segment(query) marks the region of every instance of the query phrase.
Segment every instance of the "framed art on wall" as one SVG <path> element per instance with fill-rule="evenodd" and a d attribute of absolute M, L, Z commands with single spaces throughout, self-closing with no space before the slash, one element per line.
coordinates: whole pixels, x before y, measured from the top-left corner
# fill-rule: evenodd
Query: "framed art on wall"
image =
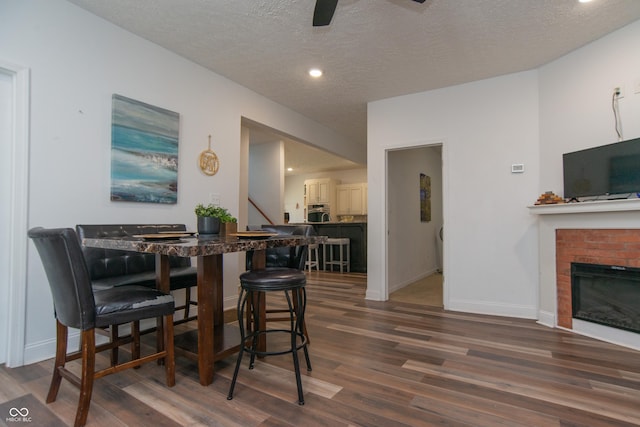
<path fill-rule="evenodd" d="M 427 222 L 431 221 L 431 181 L 430 177 L 420 172 L 420 216 L 421 222 Z"/>
<path fill-rule="evenodd" d="M 172 204 L 177 204 L 179 123 L 179 114 L 168 110 L 115 94 L 112 98 L 111 192 L 111 201 L 120 201 Z"/>

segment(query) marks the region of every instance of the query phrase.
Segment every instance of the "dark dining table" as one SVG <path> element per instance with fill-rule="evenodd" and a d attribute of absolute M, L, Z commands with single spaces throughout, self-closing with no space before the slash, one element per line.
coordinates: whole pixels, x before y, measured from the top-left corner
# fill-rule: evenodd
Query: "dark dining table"
<path fill-rule="evenodd" d="M 83 246 L 149 253 L 156 254 L 156 288 L 169 293 L 169 275 L 170 271 L 169 256 L 192 257 L 197 258 L 197 328 L 175 336 L 175 346 L 184 354 L 198 361 L 200 384 L 206 386 L 213 382 L 215 362 L 225 358 L 239 350 L 240 342 L 239 328 L 224 322 L 223 254 L 228 253 L 253 251 L 252 268 L 256 269 L 265 268 L 265 251 L 270 248 L 296 246 L 323 243 L 327 236 L 304 236 L 298 235 L 266 236 L 243 238 L 231 235 L 227 236 L 187 236 L 172 240 L 148 239 L 133 237 L 111 238 L 86 238 L 82 240 Z"/>

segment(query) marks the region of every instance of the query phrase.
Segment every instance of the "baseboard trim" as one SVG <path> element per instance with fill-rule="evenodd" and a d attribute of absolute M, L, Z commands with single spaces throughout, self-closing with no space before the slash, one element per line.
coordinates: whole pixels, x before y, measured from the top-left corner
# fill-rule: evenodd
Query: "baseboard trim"
<path fill-rule="evenodd" d="M 447 307 L 445 308 L 448 310 L 466 312 L 470 313 L 491 315 L 531 319 L 537 319 L 537 308 L 533 306 L 517 305 L 513 305 L 500 303 L 486 302 L 481 302 L 469 300 L 450 299 Z"/>
<path fill-rule="evenodd" d="M 540 310 L 538 312 L 538 323 L 545 326 L 553 328 L 555 328 L 556 324 L 556 318 L 554 313 L 546 311 Z"/>

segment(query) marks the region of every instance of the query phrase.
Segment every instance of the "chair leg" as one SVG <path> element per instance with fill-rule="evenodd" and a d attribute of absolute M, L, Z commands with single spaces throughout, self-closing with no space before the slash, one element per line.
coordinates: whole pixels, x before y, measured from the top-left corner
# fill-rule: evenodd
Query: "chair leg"
<path fill-rule="evenodd" d="M 165 347 L 165 342 L 164 337 L 165 337 L 163 317 L 158 317 L 156 320 L 156 350 L 158 353 L 164 351 Z M 165 361 L 162 359 L 158 359 L 157 362 L 158 365 L 162 365 Z"/>
<path fill-rule="evenodd" d="M 191 294 L 191 288 L 186 286 L 185 291 L 185 307 L 184 311 L 183 320 L 184 320 L 188 319 L 189 315 L 190 308 Z"/>
<path fill-rule="evenodd" d="M 175 370 L 174 339 L 174 332 L 173 315 L 170 314 L 165 316 L 164 340 L 165 342 L 166 355 L 164 361 L 165 365 L 166 381 L 167 387 L 173 387 L 175 384 Z"/>
<path fill-rule="evenodd" d="M 285 294 L 289 308 L 290 326 L 290 343 L 298 394 L 298 405 L 304 405 L 304 398 L 300 370 L 300 364 L 298 356 L 297 344 L 299 335 L 302 331 L 302 323 L 304 319 L 304 315 L 303 312 L 305 303 L 304 300 L 304 290 L 291 290 L 291 298 L 286 290 Z M 305 352 L 306 361 L 308 370 L 311 370 L 311 366 L 309 361 L 308 354 Z M 306 351 L 306 342 L 304 348 Z"/>
<path fill-rule="evenodd" d="M 306 342 L 303 348 L 306 363 L 307 367 L 307 371 L 312 371 L 310 359 L 308 351 L 308 346 L 310 343 L 306 329 L 305 317 L 306 309 L 306 289 L 302 288 L 303 289 L 298 289 L 298 307 L 296 312 L 297 324 L 298 332 L 303 334 L 306 338 Z"/>
<path fill-rule="evenodd" d="M 56 353 L 54 365 L 54 369 L 50 386 L 46 400 L 46 403 L 50 403 L 56 400 L 57 394 L 61 383 L 62 377 L 60 370 L 64 368 L 66 360 L 66 356 L 68 335 L 68 328 L 56 320 Z"/>
<path fill-rule="evenodd" d="M 237 305 L 237 313 L 241 338 L 241 342 L 231 383 L 227 398 L 227 400 L 233 400 L 233 394 L 239 371 L 244 352 L 247 330 L 245 327 L 244 316 L 246 316 L 247 322 L 249 324 L 249 312 L 245 307 L 248 297 L 245 290 L 241 289 Z"/>
<path fill-rule="evenodd" d="M 135 321 L 131 323 L 131 336 L 132 340 L 131 345 L 132 360 L 139 359 L 140 357 L 140 321 Z M 140 369 L 140 365 L 133 368 L 136 369 Z"/>
<path fill-rule="evenodd" d="M 85 425 L 90 405 L 95 369 L 95 331 L 92 329 L 82 331 L 82 369 L 80 385 L 80 394 L 74 426 L 80 427 Z"/>
<path fill-rule="evenodd" d="M 112 343 L 116 343 L 119 339 L 119 325 L 110 325 L 110 338 Z M 110 358 L 111 366 L 115 366 L 118 364 L 119 354 L 119 349 L 117 345 L 111 349 L 111 353 Z"/>
<path fill-rule="evenodd" d="M 297 316 L 300 311 L 299 306 L 299 294 L 301 291 L 300 289 L 296 289 L 292 291 L 293 293 L 293 302 L 295 311 Z M 306 338 L 308 346 L 310 344 L 310 340 L 306 325 L 306 323 L 303 318 L 302 320 L 301 318 L 301 326 L 302 332 Z"/>
<path fill-rule="evenodd" d="M 265 322 L 264 313 L 261 313 L 261 307 L 266 299 L 266 294 L 263 292 L 258 292 L 252 291 L 248 293 L 250 297 L 250 311 L 253 313 L 252 320 L 254 327 L 253 332 L 252 349 L 250 357 L 249 370 L 253 369 L 255 363 L 256 353 L 259 347 L 262 349 L 259 342 L 265 336 L 259 332 L 267 329 L 261 322 Z"/>

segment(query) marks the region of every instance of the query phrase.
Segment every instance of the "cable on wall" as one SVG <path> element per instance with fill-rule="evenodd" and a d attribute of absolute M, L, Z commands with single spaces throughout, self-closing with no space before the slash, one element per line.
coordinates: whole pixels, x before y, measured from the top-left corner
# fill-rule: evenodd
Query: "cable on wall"
<path fill-rule="evenodd" d="M 620 88 L 615 88 L 612 95 L 612 108 L 614 115 L 615 125 L 615 129 L 618 137 L 618 141 L 623 141 L 622 129 L 622 125 L 619 110 L 619 104 L 618 102 L 620 94 L 621 93 Z"/>

